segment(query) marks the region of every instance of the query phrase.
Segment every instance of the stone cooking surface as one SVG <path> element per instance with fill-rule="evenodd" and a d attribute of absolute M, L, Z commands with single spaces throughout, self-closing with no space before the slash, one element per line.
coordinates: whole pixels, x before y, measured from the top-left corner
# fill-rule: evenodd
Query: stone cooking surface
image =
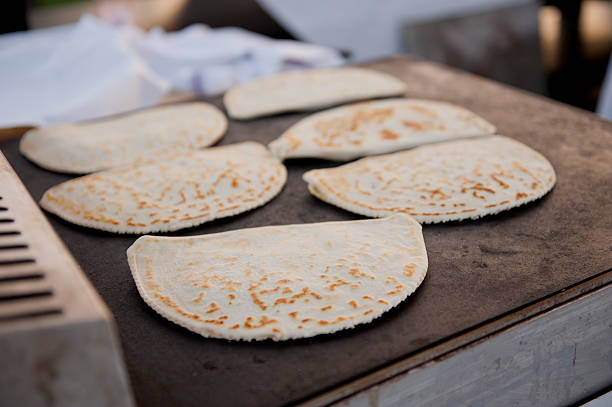
<path fill-rule="evenodd" d="M 116 319 L 133 388 L 139 406 L 181 405 L 186 406 L 279 406 L 304 400 L 424 350 L 459 333 L 496 318 L 611 268 L 612 192 L 609 182 L 612 177 L 612 124 L 599 119 L 594 115 L 466 74 L 400 56 L 367 65 L 407 81 L 406 97 L 438 99 L 464 106 L 497 126 L 499 133 L 516 139 L 547 156 L 557 172 L 558 183 L 548 195 L 533 203 L 478 220 L 422 226 L 429 259 L 429 270 L 421 287 L 403 303 L 371 323 L 333 334 L 283 342 L 236 342 L 204 338 L 164 319 L 143 303 L 130 273 L 125 250 L 138 238 L 134 235 L 114 235 L 73 225 L 49 215 L 52 224 L 110 308 Z M 357 219 L 362 218 L 327 204 L 311 196 L 301 178 L 306 170 L 338 165 L 325 160 L 287 160 L 288 181 L 281 193 L 268 204 L 249 212 L 170 234 L 174 236 L 205 234 L 259 226 Z M 220 144 L 251 140 L 269 144 L 305 114 L 287 114 L 250 121 L 230 121 L 228 132 Z M 0 147 L 36 201 L 46 189 L 72 177 L 44 171 L 19 155 L 17 139 L 0 143 Z M 220 97 L 210 101 L 221 108 Z"/>

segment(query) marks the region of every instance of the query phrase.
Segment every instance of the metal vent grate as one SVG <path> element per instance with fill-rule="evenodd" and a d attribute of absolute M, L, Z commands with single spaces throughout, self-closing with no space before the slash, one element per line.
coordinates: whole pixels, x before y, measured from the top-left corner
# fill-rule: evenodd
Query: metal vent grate
<path fill-rule="evenodd" d="M 26 318 L 37 318 L 62 314 L 62 307 L 58 305 L 54 298 L 54 291 L 44 272 L 37 263 L 35 256 L 26 240 L 24 235 L 17 227 L 18 225 L 11 210 L 6 204 L 4 197 L 0 196 L 0 202 L 4 205 L 0 206 L 0 325 Z"/>
<path fill-rule="evenodd" d="M 96 405 L 133 406 L 133 401 L 123 364 L 112 318 L 105 306 L 68 251 L 61 242 L 2 154 L 0 154 L 0 365 L 4 368 L 0 380 L 0 390 L 3 405 Z M 41 366 L 54 374 L 48 377 L 35 374 Z"/>

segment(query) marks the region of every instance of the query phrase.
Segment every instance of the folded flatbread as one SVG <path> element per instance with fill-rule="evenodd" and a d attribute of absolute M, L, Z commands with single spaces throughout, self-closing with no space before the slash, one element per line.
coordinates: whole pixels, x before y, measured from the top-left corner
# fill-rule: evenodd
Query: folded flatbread
<path fill-rule="evenodd" d="M 176 230 L 197 225 L 214 219 L 235 215 L 262 205 L 270 200 L 279 193 L 286 181 L 286 169 L 264 146 L 253 142 L 244 143 L 187 152 L 165 157 L 161 160 L 152 159 L 147 162 L 100 172 L 72 180 L 50 188 L 44 195 L 40 203 L 43 208 L 75 224 L 117 233 L 144 233 Z"/>
<path fill-rule="evenodd" d="M 143 158 L 154 157 L 202 148 L 212 145 L 223 136 L 227 127 L 227 120 L 221 111 L 210 104 L 197 102 L 184 104 L 171 105 L 144 110 L 116 117 L 83 124 L 63 124 L 31 130 L 21 139 L 20 150 L 23 155 L 41 167 L 49 170 L 67 173 L 82 174 L 122 166 Z"/>
<path fill-rule="evenodd" d="M 225 94 L 224 103 L 230 117 L 238 119 L 247 119 L 284 112 L 316 109 L 350 101 L 379 97 L 396 96 L 402 94 L 405 90 L 405 84 L 393 76 L 380 72 L 368 69 L 351 67 L 347 68 L 323 69 L 303 71 L 293 71 L 266 77 L 258 78 L 232 88 Z"/>
<path fill-rule="evenodd" d="M 335 168 L 309 171 L 303 177 L 311 193 L 322 200 L 355 213 L 373 217 L 384 217 L 396 213 L 407 213 L 422 223 L 433 223 L 479 217 L 509 209 L 540 198 L 553 188 L 556 180 L 554 169 L 545 157 L 523 144 L 504 136 L 492 136 L 420 147 L 413 150 L 364 159 Z"/>
<path fill-rule="evenodd" d="M 274 155 L 282 159 L 287 158 L 315 157 L 341 161 L 348 160 L 363 156 L 387 153 L 431 143 L 435 143 L 455 139 L 491 135 L 495 133 L 495 126 L 466 109 L 449 103 L 415 99 L 389 99 L 385 100 L 358 103 L 328 110 L 309 116 L 295 124 L 268 146 Z"/>
<path fill-rule="evenodd" d="M 409 216 L 396 215 L 386 219 L 264 227 L 191 237 L 140 237 L 127 251 L 128 261 L 139 292 L 146 303 L 167 319 L 206 337 L 248 340 L 304 338 L 348 328 L 371 321 L 398 304 L 414 291 L 424 279 L 427 268 L 427 256 L 420 225 Z"/>

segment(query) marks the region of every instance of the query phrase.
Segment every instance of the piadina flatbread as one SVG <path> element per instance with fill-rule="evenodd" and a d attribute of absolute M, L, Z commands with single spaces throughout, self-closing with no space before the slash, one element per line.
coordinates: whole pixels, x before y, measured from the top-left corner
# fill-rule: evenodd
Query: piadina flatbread
<path fill-rule="evenodd" d="M 21 140 L 20 150 L 23 155 L 41 167 L 49 170 L 66 173 L 83 174 L 116 167 L 128 164 L 138 159 L 143 159 L 192 150 L 210 146 L 220 139 L 227 129 L 227 120 L 222 112 L 211 104 L 197 102 L 191 103 L 163 106 L 123 115 L 118 117 L 81 124 L 65 124 L 39 128 L 27 132 Z"/>
<path fill-rule="evenodd" d="M 248 340 L 304 338 L 333 332 L 371 321 L 407 298 L 423 281 L 427 268 L 427 256 L 420 225 L 408 215 L 396 215 L 385 219 L 264 227 L 189 237 L 140 237 L 127 251 L 129 265 L 139 292 L 146 303 L 167 319 L 206 337 Z"/>
<path fill-rule="evenodd" d="M 247 119 L 284 112 L 316 109 L 350 101 L 379 97 L 396 96 L 402 94 L 405 90 L 405 84 L 393 76 L 373 70 L 361 68 L 348 67 L 343 68 L 294 71 L 258 78 L 232 88 L 224 95 L 224 103 L 230 117 L 238 119 Z"/>
<path fill-rule="evenodd" d="M 327 110 L 307 117 L 291 127 L 268 146 L 274 155 L 282 159 L 289 158 L 315 157 L 341 161 L 353 159 L 358 157 L 392 152 L 426 144 L 435 143 L 455 139 L 491 135 L 495 133 L 495 126 L 466 109 L 449 103 L 434 101 L 402 98 L 363 102 Z"/>
<path fill-rule="evenodd" d="M 286 168 L 263 146 L 252 141 L 238 144 L 187 152 L 165 157 L 162 161 L 154 159 L 138 164 L 100 172 L 72 180 L 50 188 L 43 196 L 39 205 L 71 223 L 117 233 L 141 233 L 172 231 L 201 224 L 214 219 L 235 215 L 262 205 L 270 200 L 279 193 L 286 181 Z"/>
<path fill-rule="evenodd" d="M 383 217 L 398 213 L 407 213 L 422 223 L 434 223 L 480 217 L 512 208 L 540 198 L 553 188 L 556 180 L 554 169 L 548 160 L 540 154 L 522 143 L 503 136 L 491 136 L 420 147 L 409 151 L 367 158 L 335 168 L 308 171 L 303 177 L 311 193 L 322 200 L 352 212 L 372 217 Z"/>

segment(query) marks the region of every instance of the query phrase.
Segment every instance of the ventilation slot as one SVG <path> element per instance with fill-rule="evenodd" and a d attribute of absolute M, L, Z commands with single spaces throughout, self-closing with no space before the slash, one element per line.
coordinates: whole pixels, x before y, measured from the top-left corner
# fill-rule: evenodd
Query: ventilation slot
<path fill-rule="evenodd" d="M 11 231 L 0 231 L 0 237 L 5 236 L 12 236 L 21 235 L 21 233 L 22 232 L 13 230 Z"/>
<path fill-rule="evenodd" d="M 31 258 L 25 258 L 21 259 L 16 259 L 0 260 L 0 267 L 5 266 L 22 264 L 33 263 L 35 262 L 35 260 Z"/>
<path fill-rule="evenodd" d="M 61 314 L 62 310 L 55 301 L 53 289 L 44 277 L 43 272 L 12 276 L 0 277 L 0 323 L 8 321 Z"/>
<path fill-rule="evenodd" d="M 20 313 L 9 315 L 0 315 L 0 323 L 6 322 L 10 322 L 21 319 L 28 319 L 40 317 L 59 315 L 63 312 L 61 308 L 52 308 L 48 309 L 28 312 Z"/>
<path fill-rule="evenodd" d="M 42 273 L 32 273 L 28 274 L 12 275 L 4 276 L 0 276 L 0 285 L 4 282 L 9 282 L 25 280 L 35 280 L 44 278 L 44 274 Z"/>
<path fill-rule="evenodd" d="M 27 235 L 23 235 L 18 223 L 12 213 L 11 206 L 3 202 L 0 208 L 0 323 L 6 324 L 10 321 L 47 317 L 64 313 L 58 302 L 51 285 L 41 268 L 36 259 L 35 253 L 25 239 Z"/>
<path fill-rule="evenodd" d="M 0 302 L 20 300 L 41 297 L 48 297 L 53 295 L 52 290 L 43 290 L 45 291 L 40 291 L 21 293 L 4 295 L 0 294 Z"/>
<path fill-rule="evenodd" d="M 21 249 L 27 249 L 29 246 L 26 244 L 20 244 L 4 245 L 0 244 L 0 250 L 4 250 Z"/>

